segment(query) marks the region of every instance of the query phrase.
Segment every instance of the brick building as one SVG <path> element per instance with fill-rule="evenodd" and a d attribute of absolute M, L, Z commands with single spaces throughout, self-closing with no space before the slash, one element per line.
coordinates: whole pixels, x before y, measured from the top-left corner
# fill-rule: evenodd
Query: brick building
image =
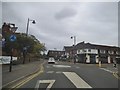
<path fill-rule="evenodd" d="M 75 46 L 66 46 L 64 47 L 65 55 L 68 59 L 69 58 L 74 57 L 74 55 L 77 55 L 78 62 L 83 63 L 98 63 L 100 61 L 103 63 L 111 63 L 115 61 L 116 59 L 116 57 L 120 56 L 120 48 L 115 46 L 114 46 L 98 45 L 89 43 L 81 42 L 79 43 Z"/>

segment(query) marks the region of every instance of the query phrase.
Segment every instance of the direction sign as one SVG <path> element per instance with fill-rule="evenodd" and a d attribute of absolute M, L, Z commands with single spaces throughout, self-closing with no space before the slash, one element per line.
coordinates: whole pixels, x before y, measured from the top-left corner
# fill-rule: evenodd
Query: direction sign
<path fill-rule="evenodd" d="M 13 42 L 16 40 L 16 36 L 15 35 L 11 35 L 10 37 L 10 41 Z"/>

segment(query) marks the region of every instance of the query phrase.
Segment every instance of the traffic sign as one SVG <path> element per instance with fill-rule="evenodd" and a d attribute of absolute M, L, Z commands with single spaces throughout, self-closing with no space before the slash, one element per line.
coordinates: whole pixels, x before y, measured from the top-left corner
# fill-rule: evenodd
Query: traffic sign
<path fill-rule="evenodd" d="M 2 47 L 4 47 L 6 42 L 4 37 L 3 39 L 2 37 Z"/>
<path fill-rule="evenodd" d="M 10 37 L 10 41 L 13 42 L 16 40 L 16 36 L 15 35 L 11 35 Z"/>

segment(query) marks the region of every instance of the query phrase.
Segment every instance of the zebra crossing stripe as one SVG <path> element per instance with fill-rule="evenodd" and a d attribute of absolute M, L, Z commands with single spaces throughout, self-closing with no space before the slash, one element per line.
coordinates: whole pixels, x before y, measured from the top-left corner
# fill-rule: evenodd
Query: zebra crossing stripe
<path fill-rule="evenodd" d="M 75 73 L 73 72 L 63 72 L 64 75 L 77 87 L 75 88 L 93 88 L 88 84 L 81 78 Z"/>
<path fill-rule="evenodd" d="M 46 73 L 54 73 L 54 71 L 49 71 Z"/>

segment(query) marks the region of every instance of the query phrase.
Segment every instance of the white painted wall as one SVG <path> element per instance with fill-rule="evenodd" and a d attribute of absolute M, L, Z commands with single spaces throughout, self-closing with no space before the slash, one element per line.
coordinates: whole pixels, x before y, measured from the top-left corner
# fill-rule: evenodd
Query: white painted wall
<path fill-rule="evenodd" d="M 86 57 L 87 59 L 86 58 L 86 63 L 90 63 L 90 57 L 87 53 Z"/>
<path fill-rule="evenodd" d="M 97 54 L 96 59 L 96 63 L 99 63 L 99 56 Z"/>
<path fill-rule="evenodd" d="M 110 56 L 108 56 L 108 63 L 111 63 Z"/>
<path fill-rule="evenodd" d="M 67 58 L 69 58 L 69 53 L 66 53 Z"/>
<path fill-rule="evenodd" d="M 86 53 L 93 54 L 98 54 L 98 50 L 96 49 L 90 49 L 92 51 L 89 51 L 89 49 L 80 49 L 78 51 L 77 49 L 77 54 L 82 54 Z M 86 52 L 85 53 L 85 51 L 86 51 Z"/>

